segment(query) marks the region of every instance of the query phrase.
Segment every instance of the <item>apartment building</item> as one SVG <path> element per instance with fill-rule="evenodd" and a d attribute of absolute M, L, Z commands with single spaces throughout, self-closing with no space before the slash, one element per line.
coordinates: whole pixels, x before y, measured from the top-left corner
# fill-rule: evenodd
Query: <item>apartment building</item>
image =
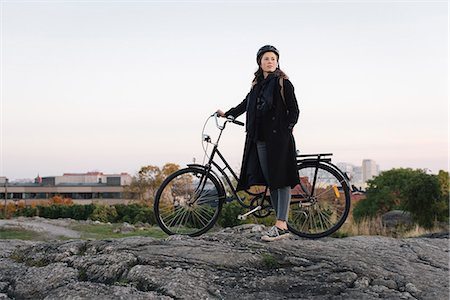
<path fill-rule="evenodd" d="M 350 163 L 340 162 L 336 164 L 338 168 L 347 173 L 350 179 L 352 184 L 359 188 L 365 189 L 367 186 L 367 181 L 371 179 L 376 176 L 378 176 L 380 171 L 378 166 L 374 160 L 370 159 L 363 159 L 361 166 L 356 166 Z"/>
<path fill-rule="evenodd" d="M 104 174 L 101 172 L 90 172 L 86 173 L 66 173 L 61 176 L 55 176 L 43 177 L 37 176 L 33 182 L 27 183 L 10 183 L 6 177 L 0 177 L 0 199 L 3 200 L 7 199 L 7 202 L 24 202 L 28 205 L 32 203 L 39 203 L 55 196 L 59 196 L 72 199 L 74 203 L 80 204 L 101 203 L 113 204 L 120 203 L 128 203 L 130 199 L 126 199 L 124 192 L 124 188 L 131 183 L 132 178 L 128 173 L 112 174 Z"/>

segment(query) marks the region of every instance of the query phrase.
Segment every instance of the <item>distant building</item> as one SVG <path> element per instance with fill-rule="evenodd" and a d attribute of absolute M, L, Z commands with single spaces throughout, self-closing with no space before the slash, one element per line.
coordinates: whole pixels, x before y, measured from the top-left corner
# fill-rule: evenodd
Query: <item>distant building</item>
<path fill-rule="evenodd" d="M 364 181 L 363 182 L 362 167 L 360 166 L 356 166 L 358 167 L 354 167 L 353 181 L 356 186 L 360 187 Z"/>
<path fill-rule="evenodd" d="M 362 170 L 363 178 L 363 182 L 368 183 L 366 182 L 378 175 L 379 171 L 378 172 L 379 168 L 374 160 L 368 159 L 364 159 L 362 163 Z"/>
<path fill-rule="evenodd" d="M 336 164 L 339 169 L 347 174 L 350 180 L 351 184 L 355 186 L 360 189 L 365 189 L 367 186 L 367 181 L 371 179 L 375 176 L 379 176 L 379 165 L 376 164 L 374 160 L 368 159 L 364 159 L 361 166 L 356 166 L 352 164 L 344 162 L 340 162 Z"/>
<path fill-rule="evenodd" d="M 97 203 L 106 203 L 110 204 L 121 203 L 126 203 L 130 200 L 125 198 L 124 191 L 124 187 L 131 183 L 132 178 L 128 173 L 114 174 L 104 174 L 101 172 L 90 172 L 86 173 L 66 173 L 61 176 L 40 177 L 39 175 L 36 177 L 34 183 L 6 183 L 6 178 L 0 177 L 0 199 L 5 199 L 6 193 L 8 201 L 23 201 L 27 204 L 34 202 L 39 202 L 57 196 L 72 199 L 74 203 L 82 204 Z"/>
<path fill-rule="evenodd" d="M 349 177 L 353 177 L 354 169 L 356 167 L 352 164 L 344 162 L 341 162 L 336 164 L 338 168 L 349 176 Z"/>

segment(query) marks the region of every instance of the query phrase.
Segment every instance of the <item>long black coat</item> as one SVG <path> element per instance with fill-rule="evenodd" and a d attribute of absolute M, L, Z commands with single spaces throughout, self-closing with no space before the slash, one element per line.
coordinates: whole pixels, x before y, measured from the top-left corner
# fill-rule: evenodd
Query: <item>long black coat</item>
<path fill-rule="evenodd" d="M 292 83 L 287 79 L 283 79 L 285 103 L 281 96 L 281 87 L 278 82 L 274 88 L 273 103 L 273 108 L 264 115 L 261 125 L 267 151 L 268 167 L 270 183 L 266 183 L 259 162 L 255 143 L 247 132 L 239 182 L 236 190 L 244 190 L 253 185 L 269 185 L 271 190 L 287 186 L 293 187 L 299 183 L 299 178 L 296 167 L 296 150 L 294 138 L 292 134 L 292 128 L 297 122 L 299 114 L 298 106 Z M 231 115 L 236 118 L 245 112 L 247 108 L 247 102 L 250 94 L 237 106 L 226 112 L 225 115 Z M 249 118 L 247 114 L 247 122 Z"/>

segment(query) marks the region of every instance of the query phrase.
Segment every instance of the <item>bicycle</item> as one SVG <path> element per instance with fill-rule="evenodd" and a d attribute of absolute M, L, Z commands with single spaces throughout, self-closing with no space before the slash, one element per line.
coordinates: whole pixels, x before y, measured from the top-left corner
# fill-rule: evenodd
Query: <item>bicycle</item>
<path fill-rule="evenodd" d="M 225 171 L 226 169 L 237 183 L 238 177 L 219 150 L 219 141 L 228 122 L 243 126 L 242 122 L 236 120 L 229 115 L 220 126 L 218 116 L 215 112 L 206 120 L 202 135 L 203 142 L 214 145 L 206 164 L 188 164 L 186 168 L 181 169 L 168 176 L 163 182 L 157 192 L 154 203 L 154 211 L 157 223 L 164 232 L 170 235 L 179 234 L 193 236 L 198 236 L 210 230 L 216 222 L 227 197 L 224 180 L 229 188 L 232 198 L 237 200 L 241 206 L 250 210 L 237 218 L 245 219 L 250 215 L 260 218 L 268 216 L 273 210 L 271 205 L 267 186 L 260 191 L 254 192 L 247 190 L 247 197 L 241 197 Z M 341 227 L 349 214 L 350 206 L 350 185 L 348 177 L 336 166 L 331 163 L 331 153 L 319 154 L 297 154 L 297 169 L 301 183 L 291 190 L 291 197 L 288 222 L 288 229 L 293 233 L 301 237 L 310 238 L 318 238 L 330 235 Z M 211 137 L 204 132 L 206 125 L 212 116 L 214 117 L 219 133 L 215 143 L 211 141 Z M 220 167 L 215 158 L 218 157 L 225 167 Z M 204 147 L 206 157 L 208 152 Z"/>

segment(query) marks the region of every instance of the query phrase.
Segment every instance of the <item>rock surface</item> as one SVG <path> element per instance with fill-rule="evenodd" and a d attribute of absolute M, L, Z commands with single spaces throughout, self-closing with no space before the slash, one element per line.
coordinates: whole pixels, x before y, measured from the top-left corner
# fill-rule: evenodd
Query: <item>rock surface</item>
<path fill-rule="evenodd" d="M 389 228 L 394 228 L 398 226 L 410 227 L 414 225 L 412 217 L 410 213 L 406 211 L 396 210 L 392 210 L 382 215 L 382 221 L 383 225 Z"/>
<path fill-rule="evenodd" d="M 78 240 L 42 242 L 0 240 L 0 299 L 323 299 L 449 299 L 449 245 L 448 235 L 443 238 L 421 238 L 397 239 L 382 237 L 364 236 L 341 239 L 326 238 L 318 240 L 306 240 L 295 237 L 278 242 L 266 243 L 259 241 L 261 227 L 247 225 L 206 234 L 197 238 L 174 236 L 161 240 L 143 237 L 93 241 Z"/>

